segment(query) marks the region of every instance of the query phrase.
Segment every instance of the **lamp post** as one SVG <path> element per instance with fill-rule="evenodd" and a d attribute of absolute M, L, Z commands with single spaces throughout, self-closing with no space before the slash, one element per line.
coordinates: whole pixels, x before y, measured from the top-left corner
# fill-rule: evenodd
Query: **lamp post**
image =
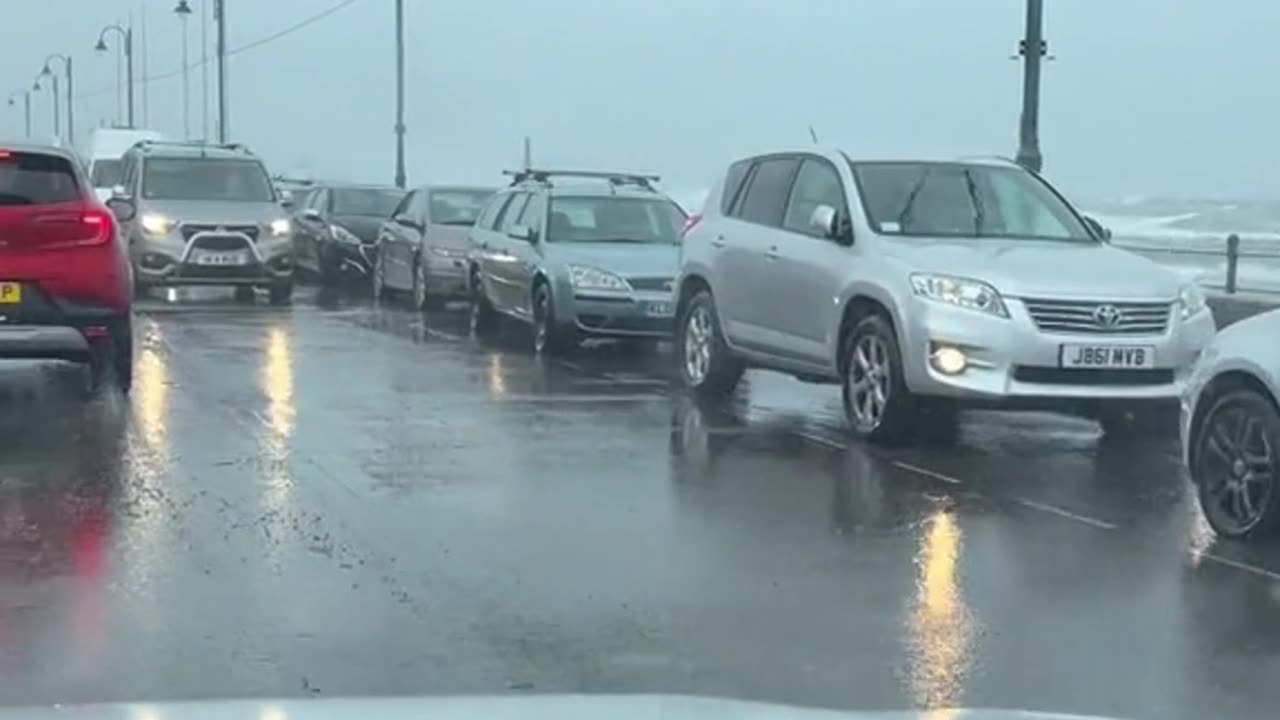
<path fill-rule="evenodd" d="M 217 78 L 218 118 L 217 137 L 220 144 L 229 143 L 229 118 L 226 59 L 227 55 L 226 40 L 226 0 L 214 0 L 214 13 L 217 54 Z"/>
<path fill-rule="evenodd" d="M 52 108 L 53 133 L 55 138 L 60 138 L 60 111 L 59 88 L 58 77 L 55 75 L 51 75 L 51 83 L 50 88 L 51 92 Z M 39 73 L 32 86 L 32 91 L 37 92 L 43 89 L 39 79 L 44 75 Z"/>
<path fill-rule="evenodd" d="M 1027 0 L 1025 36 L 1020 44 L 1019 53 L 1023 60 L 1024 66 L 1022 109 L 1019 134 L 1019 146 L 1015 161 L 1037 174 L 1041 169 L 1043 160 L 1040 149 L 1038 131 L 1041 61 L 1047 54 L 1047 45 L 1042 34 L 1043 0 Z"/>
<path fill-rule="evenodd" d="M 405 125 L 404 121 L 405 105 L 404 88 L 405 84 L 404 57 L 404 9 L 403 0 L 395 0 L 396 40 L 396 122 L 395 126 L 396 142 L 395 174 L 394 181 L 397 188 L 405 189 L 406 183 L 405 158 Z"/>
<path fill-rule="evenodd" d="M 52 78 L 54 82 L 55 106 L 55 134 L 57 123 L 57 77 L 52 73 L 51 62 L 56 61 L 62 63 L 66 79 L 66 85 L 67 141 L 69 146 L 74 146 L 75 141 L 73 104 L 74 100 L 73 67 L 71 56 L 59 53 L 53 53 L 46 58 L 41 74 L 43 76 Z"/>
<path fill-rule="evenodd" d="M 123 42 L 126 61 L 127 89 L 127 122 L 130 127 L 134 127 L 134 83 L 133 60 L 133 37 L 131 28 L 125 28 L 113 23 L 102 29 L 95 47 L 97 52 L 104 52 L 109 49 L 105 39 L 109 32 L 115 32 L 120 36 Z"/>
<path fill-rule="evenodd" d="M 189 140 L 191 136 L 190 115 L 189 57 L 188 50 L 188 22 L 192 11 L 187 0 L 180 0 L 173 11 L 178 17 L 181 24 L 182 82 L 182 93 L 184 138 Z"/>
<path fill-rule="evenodd" d="M 31 90 L 18 90 L 10 93 L 8 97 L 7 104 L 12 107 L 16 104 L 16 96 L 21 94 L 23 97 L 25 124 L 25 137 L 30 138 L 32 132 L 31 125 Z"/>

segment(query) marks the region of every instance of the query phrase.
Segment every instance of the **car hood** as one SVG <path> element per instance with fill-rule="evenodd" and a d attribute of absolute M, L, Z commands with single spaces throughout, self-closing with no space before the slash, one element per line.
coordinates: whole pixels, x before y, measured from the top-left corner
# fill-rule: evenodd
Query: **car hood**
<path fill-rule="evenodd" d="M 267 223 L 273 220 L 288 217 L 288 213 L 279 205 L 273 202 L 190 201 L 186 200 L 164 200 L 146 199 L 139 204 L 139 214 L 158 213 L 178 222 L 202 224 L 258 224 Z"/>
<path fill-rule="evenodd" d="M 1012 710 L 900 711 L 850 712 L 688 696 L 648 695 L 534 695 L 512 696 L 416 698 L 347 698 L 300 700 L 206 701 L 38 707 L 13 707 L 0 710 L 0 720 L 126 720 L 144 717 L 155 720 L 254 720 L 277 717 L 292 720 L 422 720 L 426 718 L 449 720 L 635 720 L 886 720 L 908 720 L 946 717 L 951 720 L 1086 720 L 1084 716 Z"/>
<path fill-rule="evenodd" d="M 1183 282 L 1175 273 L 1146 258 L 1107 244 L 1041 241 L 1016 239 L 885 239 L 885 252 L 901 261 L 914 271 L 933 272 L 984 280 L 1009 297 L 1104 297 L 1114 299 L 1175 300 Z"/>
<path fill-rule="evenodd" d="M 386 219 L 381 217 L 362 215 L 336 215 L 332 218 L 334 223 L 343 227 L 365 243 L 371 243 L 375 241 L 382 224 Z"/>
<path fill-rule="evenodd" d="M 585 265 L 604 270 L 625 277 L 658 277 L 668 278 L 676 276 L 679 260 L 679 246 L 673 245 L 626 243 L 548 243 L 548 255 L 559 263 Z"/>

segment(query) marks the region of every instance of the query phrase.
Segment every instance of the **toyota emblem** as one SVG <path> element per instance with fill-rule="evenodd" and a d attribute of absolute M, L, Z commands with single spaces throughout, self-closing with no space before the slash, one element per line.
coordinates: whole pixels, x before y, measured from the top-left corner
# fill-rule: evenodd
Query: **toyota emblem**
<path fill-rule="evenodd" d="M 1122 318 L 1121 311 L 1115 305 L 1107 304 L 1097 306 L 1092 314 L 1094 322 L 1099 326 L 1105 328 L 1113 328 L 1118 325 Z"/>

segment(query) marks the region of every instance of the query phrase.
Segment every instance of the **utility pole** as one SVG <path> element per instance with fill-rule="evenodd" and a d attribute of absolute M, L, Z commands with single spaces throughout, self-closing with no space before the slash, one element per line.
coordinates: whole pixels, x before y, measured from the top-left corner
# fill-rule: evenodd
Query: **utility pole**
<path fill-rule="evenodd" d="M 59 82 L 57 75 L 51 75 L 51 93 L 53 116 L 53 129 L 55 138 L 61 139 L 60 109 Z"/>
<path fill-rule="evenodd" d="M 203 1 L 200 6 L 201 22 L 201 53 L 202 111 L 201 120 L 202 132 L 201 137 L 204 142 L 208 142 L 210 136 L 208 127 L 210 114 L 209 105 L 209 97 L 210 93 L 209 82 L 208 35 L 208 7 Z"/>
<path fill-rule="evenodd" d="M 226 35 L 225 0 L 214 0 L 214 17 L 216 25 L 217 62 L 218 72 L 218 118 L 217 137 L 219 143 L 224 144 L 229 141 L 229 116 L 227 86 L 226 51 Z"/>
<path fill-rule="evenodd" d="M 532 168 L 531 139 L 529 136 L 525 136 L 523 146 L 523 169 L 528 170 Z"/>
<path fill-rule="evenodd" d="M 1020 125 L 1019 144 L 1016 160 L 1019 164 L 1036 173 L 1041 170 L 1043 158 L 1040 152 L 1038 130 L 1041 67 L 1042 59 L 1047 53 L 1047 44 L 1043 37 L 1042 28 L 1043 0 L 1027 0 L 1025 33 L 1019 51 L 1024 63 L 1023 82 L 1023 102 Z"/>
<path fill-rule="evenodd" d="M 404 121 L 405 107 L 404 89 L 405 85 L 404 70 L 404 11 L 403 0 L 395 0 L 396 40 L 396 122 L 395 126 L 396 140 L 396 151 L 395 186 L 402 189 L 406 187 L 405 154 L 405 125 Z"/>
<path fill-rule="evenodd" d="M 14 91 L 8 96 L 7 103 L 10 107 L 15 105 L 15 96 L 20 92 L 23 94 L 24 104 L 25 130 L 26 137 L 30 139 L 31 133 L 31 90 L 22 90 L 24 91 Z"/>

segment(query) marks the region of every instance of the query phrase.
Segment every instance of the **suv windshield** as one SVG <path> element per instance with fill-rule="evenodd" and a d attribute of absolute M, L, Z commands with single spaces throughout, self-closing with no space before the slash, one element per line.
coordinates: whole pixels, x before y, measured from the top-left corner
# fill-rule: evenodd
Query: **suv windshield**
<path fill-rule="evenodd" d="M 207 158 L 151 158 L 145 161 L 142 194 L 144 198 L 155 199 L 259 202 L 273 202 L 275 197 L 268 175 L 258 162 L 250 160 Z"/>
<path fill-rule="evenodd" d="M 95 188 L 108 188 L 120 184 L 122 180 L 122 160 L 116 159 L 98 159 L 93 162 L 90 181 Z"/>
<path fill-rule="evenodd" d="M 549 242 L 621 242 L 655 244 L 676 244 L 686 216 L 676 204 L 663 199 L 629 198 L 610 196 L 585 196 L 581 197 L 554 197 L 551 202 L 547 238 Z"/>
<path fill-rule="evenodd" d="M 11 153 L 0 151 L 0 206 L 35 205 L 77 201 L 81 198 L 72 162 L 60 156 L 36 153 L 16 152 Z"/>
<path fill-rule="evenodd" d="M 872 163 L 851 163 L 864 203 L 867 220 L 875 231 L 882 234 L 921 237 L 968 237 L 1017 238 L 1093 242 L 1094 238 L 1069 206 L 1039 179 L 1020 168 L 956 163 L 876 162 Z"/>
<path fill-rule="evenodd" d="M 469 226 L 474 225 L 487 200 L 494 194 L 491 190 L 435 190 L 430 193 L 430 216 L 434 224 Z"/>
<path fill-rule="evenodd" d="M 333 193 L 333 214 L 338 215 L 352 215 L 388 218 L 404 196 L 404 191 L 378 188 L 334 188 Z"/>

